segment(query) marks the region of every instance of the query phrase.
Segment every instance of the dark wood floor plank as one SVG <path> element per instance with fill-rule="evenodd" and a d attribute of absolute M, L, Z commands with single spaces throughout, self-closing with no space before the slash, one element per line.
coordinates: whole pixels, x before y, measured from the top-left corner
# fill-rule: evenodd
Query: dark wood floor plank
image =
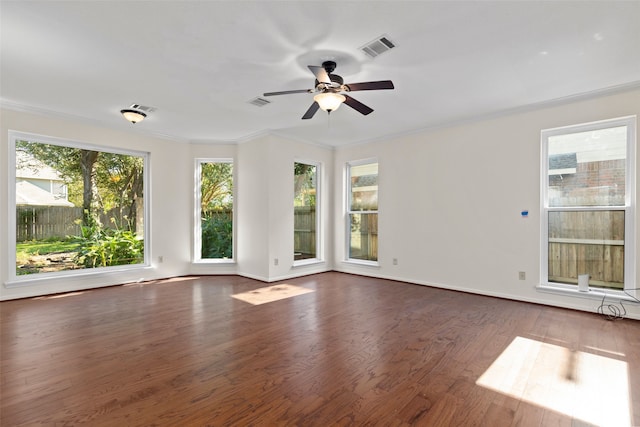
<path fill-rule="evenodd" d="M 323 426 L 333 425 L 436 426 L 511 426 L 584 425 L 588 422 L 509 393 L 479 385 L 478 380 L 513 343 L 526 341 L 562 347 L 568 355 L 589 354 L 624 363 L 628 372 L 630 423 L 640 425 L 640 322 L 627 319 L 615 322 L 587 313 L 339 273 L 326 273 L 285 281 L 315 291 L 300 296 L 256 306 L 231 298 L 233 294 L 264 287 L 264 283 L 236 276 L 189 277 L 0 303 L 0 426 L 54 425 L 127 426 L 286 425 Z M 541 354 L 540 363 L 570 364 L 568 359 L 547 361 Z M 535 378 L 522 378 L 534 385 Z"/>

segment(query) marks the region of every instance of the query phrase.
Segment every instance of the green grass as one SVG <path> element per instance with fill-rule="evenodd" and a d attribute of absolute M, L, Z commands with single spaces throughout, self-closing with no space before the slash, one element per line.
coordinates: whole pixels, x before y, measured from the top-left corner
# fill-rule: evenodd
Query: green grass
<path fill-rule="evenodd" d="M 26 242 L 21 242 L 16 244 L 16 250 L 17 254 L 32 255 L 41 255 L 50 253 L 65 252 L 75 252 L 80 246 L 77 242 L 63 241 L 28 241 Z"/>

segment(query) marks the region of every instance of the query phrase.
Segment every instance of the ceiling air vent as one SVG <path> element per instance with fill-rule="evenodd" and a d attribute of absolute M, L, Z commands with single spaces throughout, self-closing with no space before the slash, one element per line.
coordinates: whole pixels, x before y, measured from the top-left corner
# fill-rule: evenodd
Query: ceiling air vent
<path fill-rule="evenodd" d="M 395 43 L 389 40 L 387 36 L 383 35 L 359 48 L 365 53 L 365 54 L 373 58 L 374 58 L 387 51 L 395 47 Z"/>
<path fill-rule="evenodd" d="M 142 111 L 146 113 L 150 113 L 156 111 L 156 108 L 154 107 L 146 106 L 138 104 L 133 104 L 128 108 L 132 109 Z"/>
<path fill-rule="evenodd" d="M 260 107 L 264 106 L 272 102 L 262 98 L 258 97 L 248 101 L 248 102 L 253 105 Z"/>

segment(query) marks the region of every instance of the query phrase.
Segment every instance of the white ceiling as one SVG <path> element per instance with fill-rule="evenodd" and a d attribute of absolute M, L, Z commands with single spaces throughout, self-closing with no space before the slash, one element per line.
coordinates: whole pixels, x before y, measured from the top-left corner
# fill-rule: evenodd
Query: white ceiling
<path fill-rule="evenodd" d="M 363 142 L 610 89 L 640 85 L 640 1 L 566 2 L 536 1 L 381 1 L 47 1 L 0 1 L 1 26 L 1 96 L 4 107 L 56 114 L 120 129 L 127 129 L 186 141 L 235 142 L 268 132 L 300 140 L 334 146 Z M 260 108 L 247 103 L 264 92 L 313 88 L 314 76 L 306 67 L 331 58 L 339 64 L 336 71 L 347 83 L 392 79 L 396 90 L 352 92 L 352 96 L 376 110 L 366 117 L 345 105 L 328 117 L 320 110 L 312 120 L 300 120 L 313 101 L 311 93 L 268 97 L 272 103 Z M 125 122 L 118 111 L 135 103 L 157 108 L 145 121 L 135 125 Z M 359 48 L 384 33 L 397 47 L 371 60 Z"/>

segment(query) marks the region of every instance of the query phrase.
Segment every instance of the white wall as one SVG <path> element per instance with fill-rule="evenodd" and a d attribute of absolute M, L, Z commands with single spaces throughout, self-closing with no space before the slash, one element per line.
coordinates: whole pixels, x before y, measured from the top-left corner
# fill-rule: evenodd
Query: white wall
<path fill-rule="evenodd" d="M 331 270 L 333 256 L 332 235 L 333 231 L 331 213 L 332 199 L 333 153 L 331 149 L 302 143 L 271 136 L 269 147 L 269 165 L 270 177 L 268 190 L 269 198 L 269 281 L 278 280 L 308 274 Z M 323 262 L 307 265 L 294 267 L 294 212 L 293 208 L 294 190 L 294 161 L 320 162 L 320 184 L 321 198 L 320 203 L 320 216 L 325 219 L 321 225 L 320 236 L 323 242 L 317 255 L 322 258 Z M 274 258 L 278 258 L 278 266 L 274 264 Z"/>
<path fill-rule="evenodd" d="M 540 278 L 540 130 L 630 115 L 640 115 L 640 89 L 623 93 L 567 103 L 430 131 L 426 131 L 385 141 L 343 148 L 335 152 L 335 270 L 398 280 L 592 311 L 600 304 L 600 300 L 555 295 L 535 290 Z M 365 267 L 345 262 L 344 185 L 344 162 L 377 156 L 379 163 L 379 268 Z M 518 271 L 526 271 L 526 281 L 518 280 Z M 629 307 L 634 317 L 640 317 L 640 309 Z M 519 214 L 524 208 L 530 211 L 529 217 L 525 219 Z M 636 236 L 640 236 L 640 229 L 636 219 Z M 392 258 L 398 258 L 398 265 L 392 265 Z M 636 251 L 636 266 L 640 257 Z"/>
<path fill-rule="evenodd" d="M 237 213 L 237 251 L 238 273 L 243 275 L 261 280 L 268 280 L 269 274 L 269 221 L 268 216 L 270 200 L 268 192 L 270 176 L 269 170 L 269 137 L 264 137 L 243 143 L 238 146 L 238 158 L 236 175 Z"/>
<path fill-rule="evenodd" d="M 242 143 L 238 147 L 238 269 L 238 274 L 266 281 L 273 281 L 308 274 L 331 270 L 333 257 L 332 232 L 330 214 L 332 191 L 331 179 L 333 174 L 331 149 L 293 141 L 271 135 Z M 293 267 L 294 242 L 293 185 L 293 165 L 296 160 L 302 160 L 320 162 L 324 171 L 321 184 L 325 190 L 326 199 L 321 204 L 322 214 L 326 219 L 322 233 L 325 251 L 325 261 L 311 265 Z M 274 265 L 276 257 L 279 265 Z"/>
<path fill-rule="evenodd" d="M 70 291 L 142 280 L 147 280 L 187 274 L 190 257 L 189 247 L 191 232 L 191 212 L 192 200 L 188 189 L 192 186 L 192 180 L 185 166 L 189 164 L 189 151 L 184 149 L 184 143 L 142 136 L 136 133 L 113 130 L 61 118 L 44 117 L 40 115 L 3 109 L 1 113 L 0 128 L 1 140 L 0 159 L 0 241 L 0 299 L 7 299 Z M 149 268 L 99 274 L 41 279 L 18 285 L 7 287 L 9 277 L 8 246 L 8 135 L 9 130 L 42 135 L 101 146 L 150 152 L 151 163 L 150 181 L 151 213 L 150 222 L 151 264 Z M 158 262 L 161 255 L 164 262 Z"/>
<path fill-rule="evenodd" d="M 601 301 L 539 292 L 536 287 L 540 279 L 540 130 L 630 115 L 640 115 L 640 89 L 550 106 L 444 128 L 429 130 L 384 141 L 336 149 L 314 146 L 268 134 L 236 145 L 189 144 L 154 138 L 29 113 L 2 110 L 0 164 L 0 261 L 0 299 L 47 294 L 147 279 L 192 274 L 238 274 L 267 281 L 330 270 L 387 278 L 521 300 L 593 311 Z M 8 260 L 8 129 L 113 147 L 151 152 L 151 253 L 153 266 L 141 272 L 43 280 L 27 286 L 7 288 Z M 236 264 L 192 265 L 194 206 L 194 158 L 233 157 L 236 161 Z M 380 166 L 379 267 L 366 267 L 345 263 L 344 162 L 377 156 Z M 325 262 L 303 267 L 293 267 L 293 161 L 321 161 L 325 172 L 322 181 L 325 191 L 323 203 Z M 628 306 L 631 317 L 640 318 L 640 308 Z M 527 279 L 518 281 L 518 271 L 526 271 Z M 520 218 L 522 209 L 529 209 L 529 218 Z M 636 225 L 636 237 L 640 241 L 640 226 Z M 398 265 L 392 265 L 392 258 L 398 258 Z M 640 188 L 636 175 L 636 191 Z M 640 256 L 636 251 L 636 266 Z"/>

